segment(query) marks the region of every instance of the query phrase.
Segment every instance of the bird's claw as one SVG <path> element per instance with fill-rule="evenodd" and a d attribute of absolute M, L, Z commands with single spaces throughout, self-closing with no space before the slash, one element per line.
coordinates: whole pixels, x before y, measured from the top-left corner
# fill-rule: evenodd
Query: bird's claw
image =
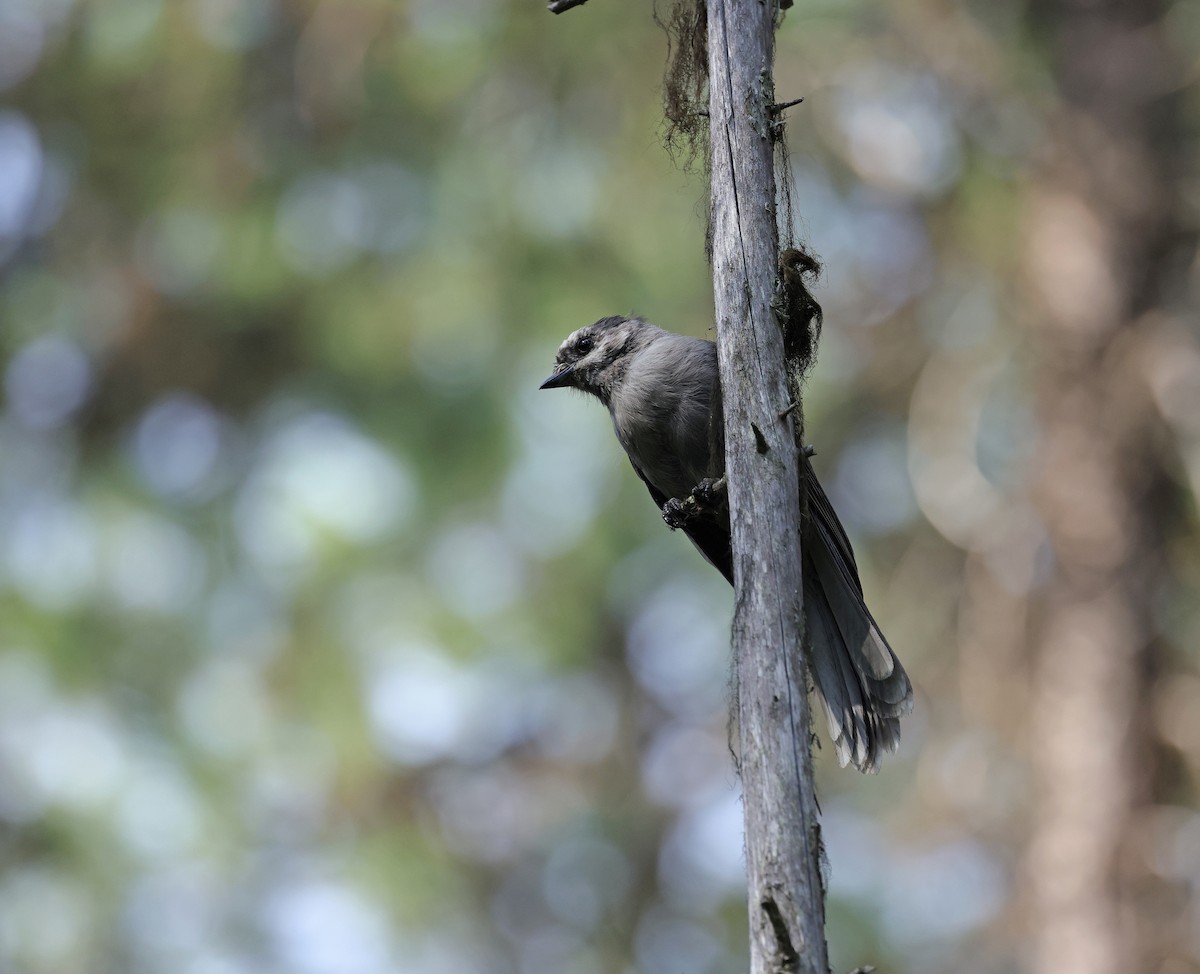
<path fill-rule="evenodd" d="M 661 512 L 665 523 L 673 529 L 684 528 L 693 518 L 715 512 L 726 502 L 726 479 L 722 478 L 706 478 L 694 487 L 691 494 L 684 499 L 670 498 L 662 506 Z"/>
<path fill-rule="evenodd" d="M 723 476 L 719 478 L 705 478 L 693 488 L 692 497 L 703 507 L 712 508 L 725 501 L 726 497 L 726 480 Z"/>
<path fill-rule="evenodd" d="M 690 514 L 685 501 L 675 498 L 670 498 L 663 505 L 661 511 L 665 523 L 673 530 L 685 527 L 690 518 Z"/>

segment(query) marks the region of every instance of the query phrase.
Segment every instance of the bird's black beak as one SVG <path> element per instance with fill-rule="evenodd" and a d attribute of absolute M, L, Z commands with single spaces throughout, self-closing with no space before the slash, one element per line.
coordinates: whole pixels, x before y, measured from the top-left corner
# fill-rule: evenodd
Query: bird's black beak
<path fill-rule="evenodd" d="M 538 387 L 543 390 L 570 386 L 575 369 L 570 365 L 565 365 L 559 368 Z"/>

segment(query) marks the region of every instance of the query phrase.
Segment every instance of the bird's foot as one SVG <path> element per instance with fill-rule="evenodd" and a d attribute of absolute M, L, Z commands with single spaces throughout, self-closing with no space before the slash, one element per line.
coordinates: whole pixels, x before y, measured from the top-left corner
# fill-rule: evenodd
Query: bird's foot
<path fill-rule="evenodd" d="M 663 505 L 661 511 L 665 523 L 673 530 L 685 527 L 693 514 L 688 509 L 685 501 L 675 498 L 670 498 Z"/>
<path fill-rule="evenodd" d="M 708 509 L 714 509 L 727 501 L 726 489 L 727 485 L 725 477 L 716 478 L 705 478 L 693 488 L 692 496 L 698 504 Z"/>
<path fill-rule="evenodd" d="M 726 501 L 726 479 L 722 478 L 706 478 L 694 487 L 692 492 L 686 499 L 670 498 L 663 505 L 661 511 L 665 523 L 673 529 L 684 528 L 692 519 L 717 512 Z"/>

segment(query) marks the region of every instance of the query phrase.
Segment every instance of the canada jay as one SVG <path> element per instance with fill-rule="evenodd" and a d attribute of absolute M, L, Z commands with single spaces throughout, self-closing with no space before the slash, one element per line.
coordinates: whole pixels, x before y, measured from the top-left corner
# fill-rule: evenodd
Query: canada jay
<path fill-rule="evenodd" d="M 573 332 L 559 347 L 554 372 L 540 388 L 572 387 L 594 395 L 608 407 L 618 440 L 658 506 L 668 515 L 671 501 L 687 497 L 701 484 L 721 477 L 724 469 L 723 418 L 715 343 L 669 333 L 637 317 L 613 316 Z M 801 460 L 801 477 L 808 496 L 809 515 L 802 523 L 804 602 L 811 644 L 811 669 L 841 765 L 852 763 L 862 771 L 876 771 L 883 752 L 894 750 L 899 742 L 899 717 L 912 709 L 912 690 L 908 677 L 866 607 L 851 545 L 805 455 Z M 716 504 L 705 517 L 690 518 L 681 525 L 698 549 L 733 584 L 728 507 Z"/>

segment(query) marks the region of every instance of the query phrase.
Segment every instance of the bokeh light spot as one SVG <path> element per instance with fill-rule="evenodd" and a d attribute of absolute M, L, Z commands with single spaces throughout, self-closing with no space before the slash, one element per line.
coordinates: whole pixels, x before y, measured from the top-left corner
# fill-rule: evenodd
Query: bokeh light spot
<path fill-rule="evenodd" d="M 10 409 L 24 423 L 31 428 L 46 429 L 62 425 L 75 414 L 85 401 L 91 385 L 91 370 L 86 354 L 72 341 L 59 335 L 48 335 L 34 340 L 23 347 L 11 360 L 5 372 L 5 387 Z"/>

